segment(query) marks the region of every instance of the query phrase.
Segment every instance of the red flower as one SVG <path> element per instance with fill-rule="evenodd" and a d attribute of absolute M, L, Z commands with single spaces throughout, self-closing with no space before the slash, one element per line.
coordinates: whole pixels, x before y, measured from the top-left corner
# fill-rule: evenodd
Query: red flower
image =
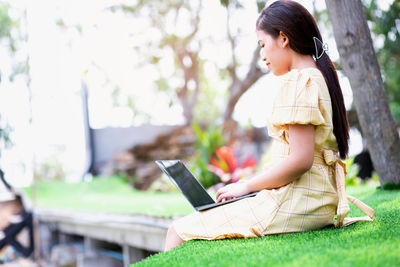
<path fill-rule="evenodd" d="M 256 165 L 255 159 L 251 156 L 247 157 L 246 159 L 240 167 L 238 167 L 237 161 L 234 155 L 232 147 L 225 146 L 220 148 L 215 151 L 217 158 L 211 156 L 210 161 L 211 165 L 207 166 L 208 170 L 214 173 L 219 176 L 222 182 L 227 183 L 231 182 L 232 183 L 239 181 L 242 178 L 248 175 L 253 173 Z"/>
<path fill-rule="evenodd" d="M 243 163 L 242 166 L 242 168 L 253 167 L 257 166 L 255 165 L 257 164 L 255 159 L 250 155 L 249 155 Z"/>
<path fill-rule="evenodd" d="M 225 146 L 216 150 L 216 153 L 220 161 L 224 161 L 229 169 L 228 171 L 231 173 L 234 172 L 237 167 L 237 163 L 233 153 L 232 147 Z"/>

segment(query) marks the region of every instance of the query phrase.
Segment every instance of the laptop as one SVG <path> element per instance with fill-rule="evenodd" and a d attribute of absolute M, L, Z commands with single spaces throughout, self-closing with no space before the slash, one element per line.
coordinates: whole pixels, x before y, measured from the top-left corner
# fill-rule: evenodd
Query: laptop
<path fill-rule="evenodd" d="M 155 162 L 165 174 L 169 177 L 173 184 L 177 187 L 190 203 L 196 211 L 201 211 L 223 205 L 245 198 L 254 196 L 259 192 L 250 193 L 250 194 L 228 200 L 216 203 L 213 199 L 207 192 L 205 189 L 193 175 L 180 160 L 157 160 Z"/>

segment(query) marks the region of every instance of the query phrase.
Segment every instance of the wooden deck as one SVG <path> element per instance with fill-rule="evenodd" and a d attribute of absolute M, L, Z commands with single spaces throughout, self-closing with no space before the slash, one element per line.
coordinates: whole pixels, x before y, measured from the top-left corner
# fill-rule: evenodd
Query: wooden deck
<path fill-rule="evenodd" d="M 173 219 L 155 217 L 143 215 L 127 214 L 115 214 L 96 212 L 89 212 L 54 209 L 44 209 L 40 208 L 35 210 L 35 215 L 39 222 L 41 232 L 48 231 L 50 234 L 44 235 L 41 233 L 41 247 L 55 240 L 47 240 L 42 236 L 54 236 L 54 232 L 59 236 L 69 235 L 82 236 L 84 241 L 85 250 L 92 250 L 96 248 L 96 241 L 103 241 L 116 244 L 121 246 L 123 255 L 123 265 L 127 266 L 144 258 L 146 251 L 158 252 L 163 250 L 167 230 Z"/>

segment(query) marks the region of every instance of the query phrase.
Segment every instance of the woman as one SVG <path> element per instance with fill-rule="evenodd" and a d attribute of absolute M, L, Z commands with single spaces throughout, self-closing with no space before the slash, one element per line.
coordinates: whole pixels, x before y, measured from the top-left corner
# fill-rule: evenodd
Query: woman
<path fill-rule="evenodd" d="M 185 241 L 193 239 L 202 239 L 211 240 L 227 238 L 248 238 L 280 233 L 298 232 L 319 229 L 332 224 L 339 228 L 361 220 L 372 221 L 374 217 L 374 210 L 358 200 L 345 194 L 345 165 L 340 159 L 346 158 L 348 151 L 349 127 L 342 93 L 335 68 L 326 52 L 317 24 L 311 14 L 301 5 L 292 1 L 276 1 L 262 11 L 256 23 L 258 41 L 262 49 L 262 59 L 274 75 L 281 76 L 282 84 L 274 101 L 273 111 L 268 124 L 268 133 L 273 138 L 272 149 L 272 160 L 265 166 L 265 170 L 248 181 L 228 185 L 217 191 L 217 201 L 226 200 L 253 192 L 260 191 L 255 197 L 248 198 L 202 212 L 196 212 L 174 221 L 167 234 L 165 250 L 169 250 Z M 345 218 L 349 211 L 348 199 L 369 215 L 361 218 Z"/>

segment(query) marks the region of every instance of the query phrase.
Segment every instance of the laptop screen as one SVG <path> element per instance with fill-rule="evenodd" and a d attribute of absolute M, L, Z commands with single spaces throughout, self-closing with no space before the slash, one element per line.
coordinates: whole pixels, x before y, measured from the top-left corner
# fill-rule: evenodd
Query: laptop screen
<path fill-rule="evenodd" d="M 206 191 L 204 188 L 192 174 L 185 166 L 181 161 L 177 160 L 165 160 L 160 161 L 155 161 L 171 179 L 171 180 L 184 195 L 194 207 L 198 207 L 204 205 L 215 203 L 215 202 Z"/>

